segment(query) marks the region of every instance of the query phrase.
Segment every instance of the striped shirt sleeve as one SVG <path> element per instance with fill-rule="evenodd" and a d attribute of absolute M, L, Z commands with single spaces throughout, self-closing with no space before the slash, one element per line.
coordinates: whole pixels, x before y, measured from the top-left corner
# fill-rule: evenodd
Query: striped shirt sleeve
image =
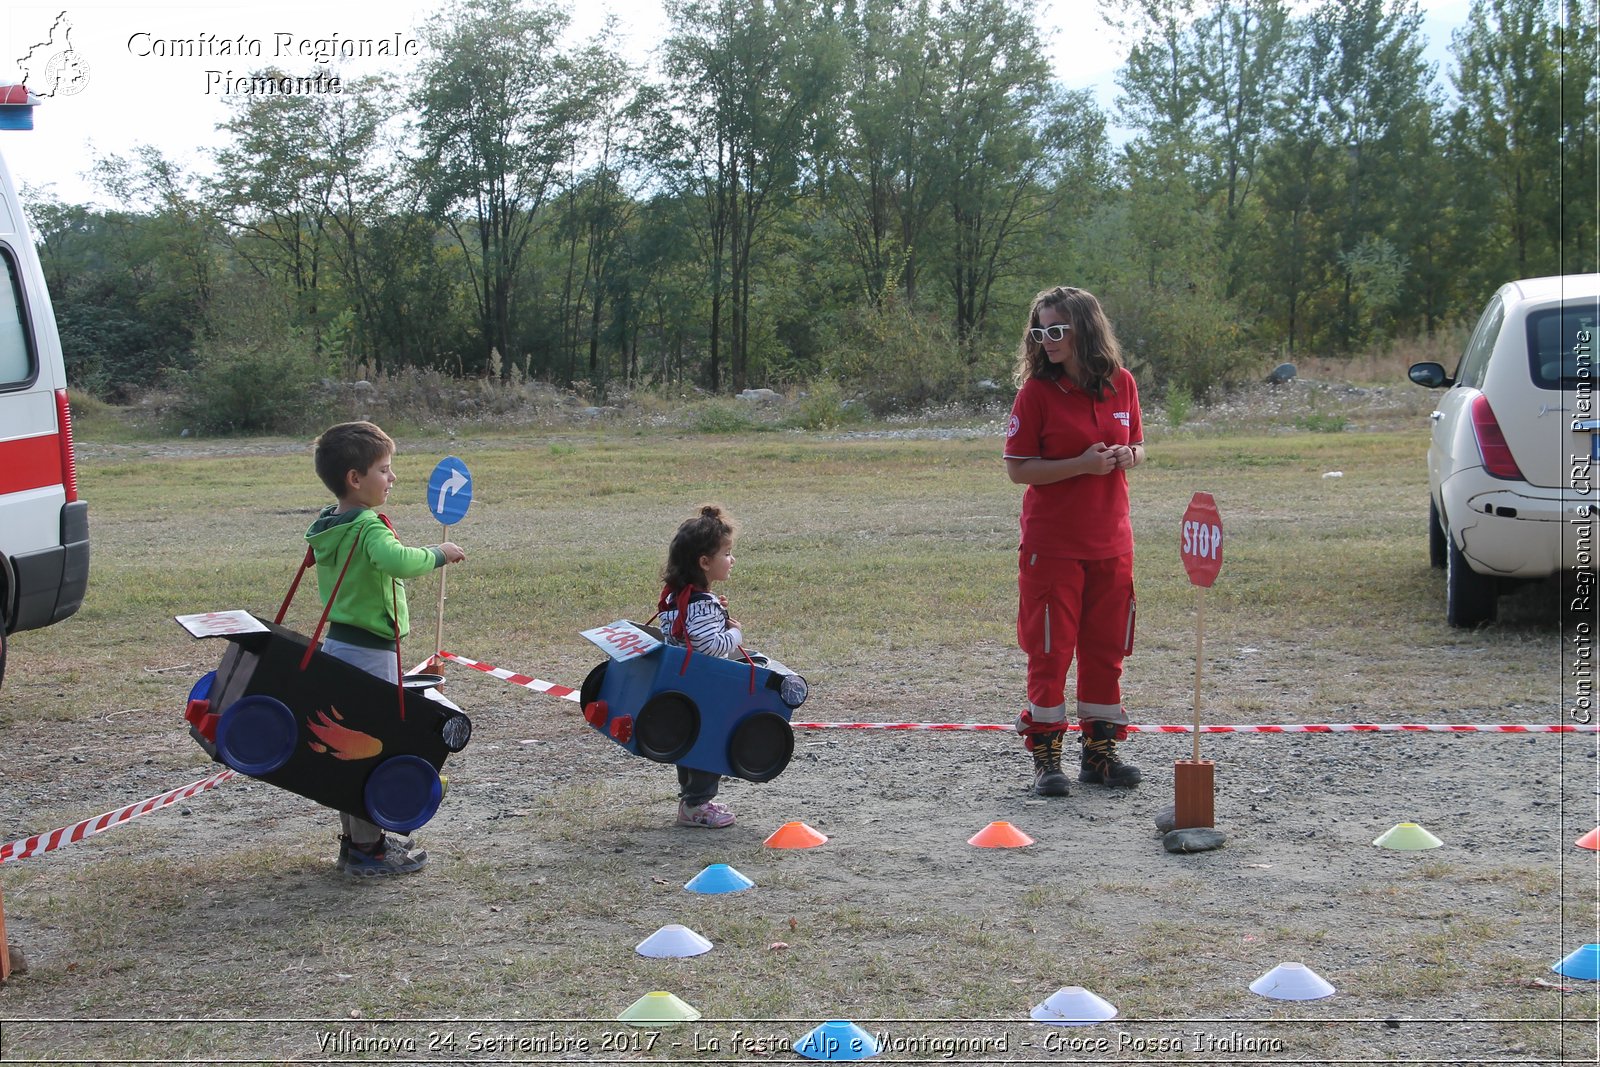
<path fill-rule="evenodd" d="M 691 648 L 694 652 L 726 658 L 734 658 L 743 639 L 740 629 L 728 625 L 728 612 L 716 599 L 711 597 L 696 597 L 687 606 L 685 626 Z M 668 637 L 669 643 L 677 643 L 671 640 L 672 623 L 671 612 L 664 612 L 661 618 L 662 630 Z"/>

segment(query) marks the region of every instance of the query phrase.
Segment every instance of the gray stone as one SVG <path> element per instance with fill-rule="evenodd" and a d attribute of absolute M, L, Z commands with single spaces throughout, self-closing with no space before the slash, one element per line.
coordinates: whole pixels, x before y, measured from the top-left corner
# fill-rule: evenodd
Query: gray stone
<path fill-rule="evenodd" d="M 1157 813 L 1154 818 L 1155 825 L 1159 833 L 1166 834 L 1176 829 L 1176 818 L 1175 805 L 1168 805 Z"/>
<path fill-rule="evenodd" d="M 780 400 L 780 395 L 771 389 L 763 388 L 746 389 L 737 394 L 737 398 L 742 400 L 763 402 L 764 403 Z"/>
<path fill-rule="evenodd" d="M 1163 836 L 1163 846 L 1166 851 L 1176 853 L 1188 853 L 1214 850 L 1225 846 L 1226 834 L 1213 828 L 1205 827 L 1174 829 Z"/>
<path fill-rule="evenodd" d="M 1294 364 L 1285 362 L 1278 365 L 1267 375 L 1265 380 L 1269 383 L 1274 385 L 1283 384 L 1295 378 L 1297 372 Z"/>

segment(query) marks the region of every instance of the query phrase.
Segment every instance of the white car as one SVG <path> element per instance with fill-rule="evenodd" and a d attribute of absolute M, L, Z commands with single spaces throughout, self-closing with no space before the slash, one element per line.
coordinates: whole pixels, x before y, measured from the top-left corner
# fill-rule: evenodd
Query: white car
<path fill-rule="evenodd" d="M 1513 580 L 1545 578 L 1564 571 L 1576 572 L 1582 597 L 1593 597 L 1597 495 L 1600 491 L 1600 400 L 1597 396 L 1596 346 L 1600 344 L 1600 273 L 1519 280 L 1501 286 L 1484 310 L 1453 373 L 1432 361 L 1412 365 L 1408 377 L 1418 385 L 1446 389 L 1432 414 L 1432 436 L 1428 454 L 1430 563 L 1446 571 L 1446 620 L 1453 626 L 1472 627 L 1495 619 L 1497 595 Z"/>

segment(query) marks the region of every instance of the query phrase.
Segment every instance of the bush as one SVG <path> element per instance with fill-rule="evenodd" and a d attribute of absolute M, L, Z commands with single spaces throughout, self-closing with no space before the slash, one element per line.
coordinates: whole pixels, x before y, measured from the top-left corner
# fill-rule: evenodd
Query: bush
<path fill-rule="evenodd" d="M 1142 283 L 1134 283 L 1109 292 L 1105 304 L 1121 344 L 1126 362 L 1137 376 L 1142 388 L 1160 387 L 1185 389 L 1191 399 L 1203 397 L 1216 387 L 1227 388 L 1251 376 L 1262 363 L 1262 354 L 1246 345 L 1241 315 L 1218 295 L 1184 287 L 1152 287 Z"/>
<path fill-rule="evenodd" d="M 848 399 L 840 385 L 831 379 L 818 379 L 809 384 L 796 403 L 794 412 L 785 420 L 785 424 L 794 428 L 808 430 L 828 430 L 865 421 L 866 413 L 863 406 Z"/>
<path fill-rule="evenodd" d="M 917 308 L 906 308 L 888 298 L 881 307 L 859 309 L 850 318 L 835 370 L 837 377 L 858 394 L 874 415 L 916 412 L 957 402 L 965 406 L 989 399 L 975 385 L 978 379 L 1006 377 L 1009 358 L 1003 354 L 989 354 L 976 360 L 970 359 L 951 328 L 935 315 Z"/>
<path fill-rule="evenodd" d="M 202 343 L 195 368 L 173 375 L 180 395 L 171 415 L 184 429 L 205 434 L 290 433 L 312 432 L 327 420 L 327 404 L 317 398 L 316 387 L 321 371 L 305 335 L 292 330 L 286 334 L 250 341 L 239 339 L 210 339 Z"/>
<path fill-rule="evenodd" d="M 709 434 L 733 434 L 753 431 L 762 428 L 748 413 L 740 408 L 737 401 L 716 399 L 697 406 L 693 413 L 692 428 L 697 432 Z"/>
<path fill-rule="evenodd" d="M 1166 415 L 1169 426 L 1175 430 L 1188 418 L 1193 406 L 1193 393 L 1184 385 L 1175 383 L 1169 386 L 1166 392 Z"/>

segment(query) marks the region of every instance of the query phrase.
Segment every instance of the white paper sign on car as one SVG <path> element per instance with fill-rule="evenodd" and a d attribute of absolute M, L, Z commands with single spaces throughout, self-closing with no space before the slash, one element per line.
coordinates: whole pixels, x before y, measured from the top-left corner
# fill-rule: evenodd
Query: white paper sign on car
<path fill-rule="evenodd" d="M 202 638 L 254 632 L 268 632 L 268 628 L 247 611 L 241 610 L 211 612 L 176 616 L 175 620 L 196 638 Z"/>
<path fill-rule="evenodd" d="M 627 620 L 619 620 L 610 624 L 581 632 L 582 636 L 598 646 L 613 660 L 622 661 L 646 654 L 661 646 L 663 642 Z"/>

